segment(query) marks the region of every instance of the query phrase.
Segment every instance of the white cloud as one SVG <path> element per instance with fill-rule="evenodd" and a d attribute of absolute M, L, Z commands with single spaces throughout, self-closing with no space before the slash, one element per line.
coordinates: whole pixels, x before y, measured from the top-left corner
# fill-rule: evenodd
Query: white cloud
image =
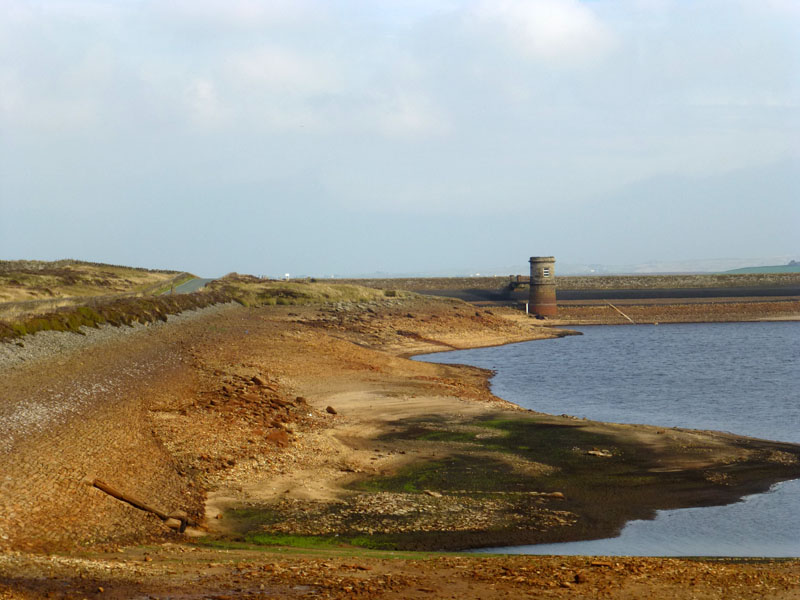
<path fill-rule="evenodd" d="M 608 52 L 614 45 L 614 36 L 610 30 L 587 5 L 576 0 L 479 0 L 467 14 L 467 23 L 499 39 L 508 43 L 524 56 L 530 59 L 558 65 L 574 65 L 592 61 Z"/>

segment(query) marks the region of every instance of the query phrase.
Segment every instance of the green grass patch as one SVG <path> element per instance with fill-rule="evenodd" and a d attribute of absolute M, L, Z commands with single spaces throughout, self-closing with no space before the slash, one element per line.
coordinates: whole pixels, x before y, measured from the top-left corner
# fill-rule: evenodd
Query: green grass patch
<path fill-rule="evenodd" d="M 439 430 L 440 431 L 429 431 L 422 434 L 416 439 L 432 441 L 453 442 L 470 443 L 475 441 L 476 434 L 467 432 Z"/>
<path fill-rule="evenodd" d="M 366 557 L 380 559 L 418 560 L 440 555 L 439 553 L 374 549 L 368 546 L 367 540 L 355 540 L 360 543 L 351 545 L 341 541 L 337 545 L 333 544 L 329 546 L 305 546 L 261 544 L 257 544 L 244 541 L 236 541 L 224 538 L 212 538 L 208 537 L 195 540 L 190 544 L 202 548 L 211 548 L 223 550 L 235 550 L 257 551 L 285 555 L 318 556 L 325 556 L 349 558 Z M 233 561 L 238 560 L 235 556 L 230 559 Z"/>
<path fill-rule="evenodd" d="M 337 549 L 351 547 L 373 550 L 393 550 L 398 547 L 397 536 L 375 534 L 371 535 L 298 535 L 279 533 L 268 533 L 263 531 L 264 527 L 285 520 L 280 511 L 265 506 L 228 509 L 225 513 L 225 520 L 235 533 L 222 539 L 208 540 L 205 544 L 228 548 L 258 546 L 285 547 L 311 549 Z M 331 510 L 336 510 L 335 505 Z"/>
<path fill-rule="evenodd" d="M 245 538 L 247 542 L 257 545 L 268 546 L 286 546 L 298 548 L 334 548 L 342 546 L 344 542 L 335 537 L 311 536 L 285 535 L 269 534 L 262 533 L 249 535 Z"/>

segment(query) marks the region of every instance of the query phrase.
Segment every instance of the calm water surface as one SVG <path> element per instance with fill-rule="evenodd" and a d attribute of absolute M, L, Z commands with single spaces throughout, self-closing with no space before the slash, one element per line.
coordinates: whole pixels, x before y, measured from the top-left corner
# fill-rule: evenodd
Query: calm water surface
<path fill-rule="evenodd" d="M 595 420 L 719 430 L 757 437 L 800 443 L 800 322 L 601 326 L 580 328 L 584 335 L 480 349 L 434 354 L 418 358 L 432 362 L 469 364 L 496 370 L 491 387 L 495 394 L 530 409 L 553 414 L 568 414 Z M 495 549 L 504 552 L 555 554 L 773 556 L 800 556 L 800 480 L 775 485 L 769 493 L 750 496 L 737 503 L 722 507 L 660 511 L 654 521 L 630 521 L 619 537 L 613 539 Z"/>

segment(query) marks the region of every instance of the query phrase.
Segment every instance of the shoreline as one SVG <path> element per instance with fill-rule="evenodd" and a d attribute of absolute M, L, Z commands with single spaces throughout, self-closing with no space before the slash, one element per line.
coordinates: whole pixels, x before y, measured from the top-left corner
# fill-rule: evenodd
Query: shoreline
<path fill-rule="evenodd" d="M 674 508 L 687 506 L 724 504 L 734 502 L 746 494 L 764 492 L 775 480 L 765 472 L 758 474 L 740 474 L 742 481 L 737 486 L 703 491 L 701 501 L 675 498 L 671 500 L 661 500 L 664 504 L 663 508 Z M 476 534 L 481 540 L 480 545 L 486 546 L 486 536 L 495 536 L 498 541 L 495 545 L 507 545 L 528 543 L 532 540 L 537 542 L 554 541 L 567 541 L 578 539 L 582 536 L 592 539 L 598 537 L 598 533 L 591 531 L 578 534 L 570 530 L 563 530 L 558 533 L 536 534 L 507 531 L 503 534 L 508 538 L 498 537 L 494 534 L 488 534 L 485 529 Z M 398 542 L 396 536 L 392 535 L 392 527 L 385 532 L 389 537 L 389 547 L 424 549 L 454 549 L 466 546 L 475 546 L 472 535 L 459 534 L 443 536 L 433 535 L 422 535 L 407 545 L 403 542 Z M 795 449 L 794 445 L 721 433 L 682 428 L 671 430 L 679 433 L 673 435 L 698 436 L 714 440 L 710 447 L 705 448 L 706 453 L 719 451 L 715 446 L 729 444 L 747 439 L 749 444 L 770 446 L 774 444 L 781 448 L 782 453 L 786 448 Z M 648 431 L 650 436 L 663 434 L 665 429 L 646 425 L 621 425 L 610 423 L 600 423 L 588 421 L 580 421 L 578 429 L 594 429 L 595 433 L 612 434 L 618 438 L 633 437 L 632 431 L 636 431 L 639 438 L 643 436 L 642 431 Z M 441 351 L 491 346 L 531 340 L 530 338 L 504 341 L 497 343 L 463 343 L 457 348 L 451 344 L 443 348 L 440 341 L 426 344 L 424 349 L 416 348 L 412 351 L 400 352 L 396 356 L 407 357 L 413 355 L 437 353 Z M 599 531 L 604 531 L 602 537 L 616 533 L 622 526 L 628 520 L 651 514 L 656 509 L 662 507 L 650 505 L 637 507 L 629 507 L 627 511 L 631 513 L 630 517 L 622 520 L 612 527 L 602 526 Z M 281 533 L 267 523 L 251 519 L 247 522 L 237 523 L 234 527 L 245 539 L 257 528 L 275 533 Z M 383 432 L 384 451 L 390 451 L 393 443 L 395 449 L 402 444 L 413 445 L 417 439 L 399 436 L 395 431 L 392 437 Z M 493 397 L 495 402 L 499 401 L 504 409 L 492 417 L 507 416 L 504 412 L 514 413 L 518 419 L 522 416 L 518 414 L 531 412 L 503 398 Z M 576 424 L 573 419 L 554 416 L 537 414 L 536 419 L 548 421 L 548 425 L 575 428 Z M 433 450 L 428 443 L 423 452 L 427 459 L 434 457 L 441 459 L 443 454 L 463 452 L 463 448 L 452 447 Z M 320 526 L 318 530 L 310 529 L 303 530 L 310 535 L 345 535 L 345 531 L 337 531 Z M 408 461 L 387 461 L 384 470 L 395 471 L 403 468 Z M 297 517 L 297 507 L 281 507 L 285 519 L 291 521 Z M 426 436 L 447 436 L 451 433 L 446 430 L 425 431 Z M 644 443 L 640 438 L 636 444 L 657 446 L 661 443 L 651 439 Z M 489 373 L 484 373 L 482 383 L 489 394 Z M 473 418 L 471 422 L 460 423 L 464 427 L 481 427 Z M 791 475 L 780 476 L 780 480 L 800 477 L 800 471 L 796 471 Z M 385 489 L 381 488 L 385 494 L 398 493 L 398 490 L 392 490 L 392 483 Z M 339 490 L 339 494 L 352 493 L 352 489 L 342 486 Z M 675 456 L 668 458 L 659 455 L 657 461 L 676 460 Z M 427 491 L 442 493 L 443 488 L 434 487 Z M 454 438 L 459 438 L 459 443 L 463 443 L 464 436 L 455 435 Z M 302 510 L 307 511 L 315 507 L 304 505 Z M 553 514 L 559 513 L 558 508 L 552 508 Z M 409 502 L 408 498 L 402 496 L 402 502 Z M 558 490 L 547 490 L 542 493 L 551 493 Z M 431 506 L 426 506 L 426 510 L 432 510 Z M 395 430 L 399 422 L 394 422 Z M 309 500 L 301 497 L 297 500 Z M 451 419 L 454 423 L 459 419 Z M 408 487 L 408 480 L 404 485 Z M 694 439 L 692 443 L 698 443 Z"/>
<path fill-rule="evenodd" d="M 32 432 L 30 443 L 0 457 L 0 465 L 25 486 L 0 482 L 0 534 L 0 597 L 28 599 L 69 586 L 90 597 L 101 586 L 107 598 L 178 593 L 180 581 L 197 581 L 205 592 L 241 589 L 255 597 L 305 584 L 329 598 L 350 598 L 357 589 L 371 597 L 414 598 L 420 586 L 450 593 L 453 574 L 465 575 L 484 599 L 528 589 L 589 599 L 604 589 L 641 593 L 634 569 L 666 587 L 664 597 L 688 598 L 688 583 L 671 568 L 705 576 L 709 586 L 746 575 L 800 590 L 798 561 L 728 564 L 660 559 L 605 559 L 567 558 L 398 554 L 381 548 L 452 549 L 499 539 L 566 539 L 604 534 L 630 519 L 689 501 L 716 504 L 800 475 L 800 446 L 713 432 L 594 422 L 528 411 L 491 393 L 486 369 L 407 360 L 406 356 L 551 338 L 562 334 L 519 312 L 439 299 L 413 297 L 365 303 L 257 308 L 230 307 L 141 335 L 106 343 L 102 356 L 80 351 L 64 358 L 42 359 L 44 367 L 11 369 L 2 385 L 4 404 L 33 397 L 56 402 L 49 390 L 60 382 L 89 389 L 96 379 L 109 389 L 84 411 L 66 416 L 54 441 L 46 432 Z M 78 483 L 89 473 L 168 510 L 182 509 L 208 533 L 203 542 L 178 535 L 155 518 Z M 130 388 L 115 370 L 133 362 L 148 368 L 146 386 Z M 53 551 L 86 561 L 87 578 L 80 580 Z M 596 488 L 612 478 L 639 486 L 632 495 L 623 488 Z M 75 448 L 74 439 L 88 440 L 106 450 L 101 458 L 86 444 Z M 54 577 L 41 577 L 38 557 L 46 556 Z M 251 565 L 259 574 L 245 581 L 237 564 Z M 713 483 L 720 472 L 738 479 L 732 486 Z M 328 573 L 334 583 L 323 584 L 312 573 Z M 544 574 L 542 579 L 523 569 L 531 563 Z M 522 580 L 500 580 L 504 568 Z M 121 565 L 118 571 L 103 571 L 103 565 Z M 202 577 L 212 562 L 214 578 Z M 40 473 L 60 472 L 57 481 Z M 366 569 L 351 570 L 354 559 Z"/>
<path fill-rule="evenodd" d="M 794 445 L 716 432 L 636 424 L 624 425 L 536 413 L 491 393 L 491 372 L 474 367 L 402 360 L 416 356 L 460 349 L 487 347 L 580 334 L 574 331 L 559 329 L 564 321 L 544 323 L 513 311 L 478 309 L 457 301 L 416 298 L 392 301 L 382 306 L 300 307 L 244 309 L 231 306 L 194 312 L 166 326 L 170 330 L 185 322 L 190 327 L 240 314 L 253 325 L 264 317 L 282 337 L 304 336 L 316 352 L 320 339 L 337 346 L 311 365 L 305 351 L 289 350 L 282 341 L 269 340 L 263 348 L 268 356 L 283 359 L 271 387 L 285 400 L 295 394 L 304 398 L 290 410 L 301 413 L 305 404 L 324 415 L 322 422 L 315 422 L 309 435 L 316 443 L 329 444 L 336 452 L 359 465 L 341 468 L 312 456 L 307 469 L 277 477 L 268 476 L 258 455 L 242 456 L 251 469 L 243 479 L 238 472 L 241 449 L 217 448 L 211 465 L 199 463 L 195 455 L 203 456 L 219 442 L 199 429 L 221 419 L 224 409 L 230 395 L 230 360 L 219 362 L 195 345 L 191 355 L 205 363 L 200 370 L 207 379 L 199 393 L 224 396 L 204 407 L 182 401 L 166 415 L 177 409 L 179 421 L 201 416 L 202 423 L 184 423 L 203 440 L 184 457 L 172 456 L 189 463 L 182 471 L 208 472 L 209 476 L 203 487 L 211 490 L 205 512 L 206 525 L 217 534 L 228 535 L 217 518 L 234 505 L 249 502 L 248 494 L 265 503 L 286 499 L 332 502 L 359 496 L 352 488 L 353 474 L 380 479 L 412 465 L 449 455 L 473 457 L 477 464 L 492 464 L 485 469 L 497 469 L 498 452 L 515 455 L 509 478 L 526 463 L 559 470 L 575 456 L 555 456 L 540 448 L 537 453 L 522 456 L 517 450 L 476 441 L 510 433 L 506 431 L 488 430 L 482 421 L 513 419 L 516 426 L 538 431 L 554 427 L 561 430 L 567 447 L 581 446 L 577 439 L 591 434 L 594 446 L 625 446 L 629 455 L 648 451 L 650 463 L 670 462 L 697 480 L 696 457 L 680 450 L 680 436 L 701 436 L 690 444 L 705 444 L 704 453 L 723 461 L 705 460 L 704 469 L 733 469 L 724 464 L 736 455 L 738 462 L 755 451 L 734 448 L 735 444 L 772 445 L 778 452 L 795 451 Z M 631 516 L 611 519 L 587 529 L 547 525 L 544 531 L 522 533 L 517 528 L 493 535 L 497 546 L 606 537 L 617 533 L 627 520 L 649 516 L 655 509 L 734 502 L 745 494 L 760 492 L 776 481 L 788 479 L 791 469 L 776 468 L 757 475 L 746 473 L 737 486 L 709 486 L 695 502 L 688 497 L 634 502 L 620 511 Z M 273 421 L 256 429 L 290 450 L 295 442 L 304 440 L 302 417 Z M 422 535 L 431 542 L 414 541 L 411 545 L 426 549 L 456 548 L 474 545 L 464 533 L 442 545 L 443 535 Z M 182 433 L 156 419 L 156 431 L 168 445 L 186 444 Z M 222 335 L 210 344 L 224 342 L 233 354 L 256 358 L 260 349 L 245 350 L 231 335 Z M 523 488 L 546 493 L 562 492 L 542 477 L 533 477 Z M 48 348 L 62 354 L 65 345 L 52 338 L 72 334 L 46 334 L 41 336 L 45 364 Z M 318 479 L 323 473 L 321 493 L 302 493 L 303 478 Z M 381 443 L 387 453 L 378 460 L 358 447 Z M 90 332 L 106 347 L 114 347 L 113 331 Z M 360 367 L 342 369 L 342 362 L 355 350 Z M 235 487 L 246 478 L 251 491 L 228 493 L 229 482 Z M 491 483 L 512 496 L 520 484 Z M 559 506 L 536 507 L 542 515 L 561 514 Z M 91 340 L 76 338 L 75 354 L 79 356 Z M 130 332 L 125 327 L 116 343 L 129 347 Z M 147 338 L 160 337 L 161 326 L 147 329 Z M 302 373 L 311 367 L 319 371 L 312 381 Z M 434 423 L 438 415 L 449 415 L 447 426 Z M 466 496 L 493 493 L 493 489 L 476 489 Z M 323 413 L 333 402 L 340 406 L 333 415 Z M 36 343 L 20 351 L 37 356 Z M 579 516 L 587 507 L 568 503 Z M 339 443 L 343 431 L 354 443 Z M 485 527 L 474 530 L 479 539 L 485 532 Z M 379 375 L 387 370 L 395 374 L 388 377 Z M 247 534 L 249 525 L 235 535 Z M 258 480 L 266 475 L 269 486 Z M 644 463 L 636 469 L 653 469 Z M 438 444 L 418 438 L 438 439 Z M 424 432 L 407 433 L 416 427 Z"/>

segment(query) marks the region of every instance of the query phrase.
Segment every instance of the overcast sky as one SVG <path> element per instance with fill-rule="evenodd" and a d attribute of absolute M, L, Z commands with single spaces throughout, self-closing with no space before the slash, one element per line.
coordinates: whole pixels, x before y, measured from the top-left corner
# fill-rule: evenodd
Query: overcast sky
<path fill-rule="evenodd" d="M 552 254 L 562 263 L 634 264 L 647 261 L 780 256 L 800 259 L 800 9 L 799 0 L 366 0 L 362 1 L 250 0 L 0 0 L 0 258 L 77 259 L 186 270 L 210 277 L 234 271 L 269 275 L 476 270 L 518 265 L 524 273 L 529 255 Z"/>

